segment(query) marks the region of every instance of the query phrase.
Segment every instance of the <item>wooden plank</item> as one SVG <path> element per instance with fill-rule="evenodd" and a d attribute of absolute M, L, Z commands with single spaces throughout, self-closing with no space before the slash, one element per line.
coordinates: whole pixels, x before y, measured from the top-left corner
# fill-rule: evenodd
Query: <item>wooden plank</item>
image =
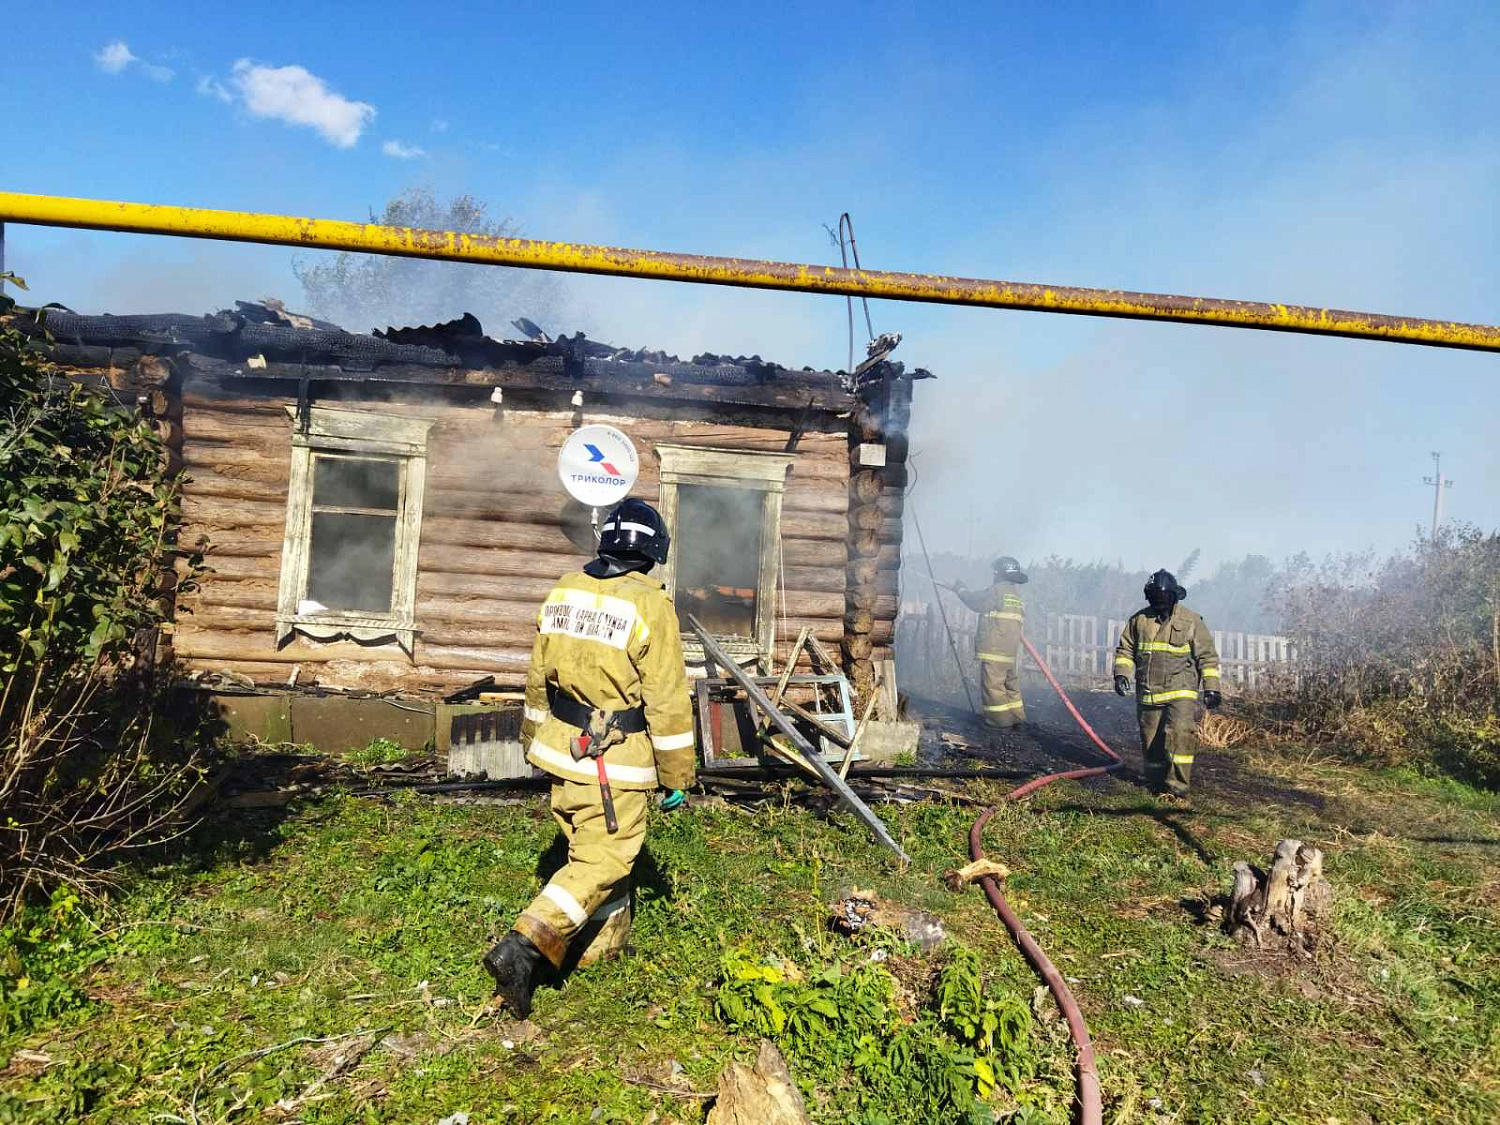
<path fill-rule="evenodd" d="M 885 658 L 877 662 L 877 681 L 879 688 L 876 694 L 881 699 L 880 710 L 882 721 L 894 722 L 899 720 L 899 697 L 897 684 L 895 659 Z"/>
<path fill-rule="evenodd" d="M 819 636 L 814 635 L 809 637 L 808 646 L 815 658 L 823 674 L 839 674 L 842 670 L 839 664 L 824 646 Z"/>
<path fill-rule="evenodd" d="M 771 696 L 772 706 L 780 704 L 797 662 L 809 638 L 811 630 L 809 626 L 803 626 L 786 658 L 786 662 Z M 760 726 L 761 735 L 765 735 L 769 728 L 769 719 L 765 719 Z"/>
<path fill-rule="evenodd" d="M 859 741 L 867 726 L 880 695 L 880 681 L 877 681 L 877 689 L 871 694 L 853 737 L 849 742 L 839 773 L 841 778 L 847 778 L 849 769 L 858 747 Z"/>
<path fill-rule="evenodd" d="M 789 698 L 785 698 L 780 701 L 779 705 L 797 717 L 809 723 L 820 734 L 842 747 L 847 748 L 851 743 L 851 736 L 829 725 L 825 720 Z"/>

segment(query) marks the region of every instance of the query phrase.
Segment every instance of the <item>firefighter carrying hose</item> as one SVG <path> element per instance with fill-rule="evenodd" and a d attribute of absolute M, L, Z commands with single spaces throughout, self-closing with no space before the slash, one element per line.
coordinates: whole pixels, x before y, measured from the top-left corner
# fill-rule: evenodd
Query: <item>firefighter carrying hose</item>
<path fill-rule="evenodd" d="M 669 536 L 660 515 L 643 501 L 628 499 L 611 512 L 602 528 L 596 560 L 560 579 L 542 605 L 527 683 L 522 738 L 530 762 L 551 775 L 551 810 L 568 844 L 568 859 L 483 961 L 495 981 L 497 994 L 518 1019 L 529 1014 L 537 970 L 543 959 L 561 969 L 571 944 L 582 949 L 579 966 L 622 951 L 630 926 L 630 874 L 644 837 L 649 794 L 660 785 L 670 791 L 660 804 L 665 812 L 678 808 L 696 777 L 691 705 L 677 615 L 662 586 L 647 573 L 668 558 Z"/>
<path fill-rule="evenodd" d="M 994 583 L 983 591 L 968 592 L 960 582 L 952 590 L 967 607 L 980 615 L 976 639 L 976 656 L 981 665 L 981 702 L 985 725 L 1004 729 L 1025 723 L 1024 704 L 1019 690 L 1017 665 L 1025 609 L 1017 587 L 1029 580 L 1014 557 L 1002 556 L 993 562 Z"/>
<path fill-rule="evenodd" d="M 1212 710 L 1220 705 L 1220 660 L 1211 634 L 1201 616 L 1179 604 L 1188 594 L 1169 571 L 1159 570 L 1150 577 L 1143 590 L 1149 606 L 1133 615 L 1123 628 L 1114 659 L 1114 684 L 1117 695 L 1126 695 L 1132 674 L 1135 680 L 1139 726 L 1148 782 L 1160 792 L 1177 797 L 1187 796 L 1197 740 L 1195 732 L 1200 683 L 1204 705 Z"/>

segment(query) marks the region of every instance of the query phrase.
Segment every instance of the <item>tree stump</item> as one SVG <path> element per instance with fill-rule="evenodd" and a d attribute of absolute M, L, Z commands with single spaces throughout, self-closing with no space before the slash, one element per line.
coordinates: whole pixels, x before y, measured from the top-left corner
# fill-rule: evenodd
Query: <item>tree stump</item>
<path fill-rule="evenodd" d="M 720 1077 L 717 1100 L 707 1116 L 706 1125 L 809 1125 L 804 1102 L 781 1053 L 770 1041 L 762 1039 L 755 1067 L 739 1062 L 732 1063 Z"/>
<path fill-rule="evenodd" d="M 1332 904 L 1332 887 L 1323 877 L 1323 852 L 1294 838 L 1279 841 L 1268 873 L 1245 861 L 1234 864 L 1234 878 L 1224 918 L 1225 932 L 1245 944 L 1253 940 L 1258 949 L 1277 949 L 1311 955 L 1316 949 L 1320 925 Z"/>

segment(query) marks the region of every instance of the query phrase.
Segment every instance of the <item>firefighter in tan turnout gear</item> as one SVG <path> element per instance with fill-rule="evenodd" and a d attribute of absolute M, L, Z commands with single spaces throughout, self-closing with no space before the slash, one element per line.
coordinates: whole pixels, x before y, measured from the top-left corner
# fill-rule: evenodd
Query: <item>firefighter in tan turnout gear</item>
<path fill-rule="evenodd" d="M 968 591 L 960 584 L 953 590 L 967 607 L 980 615 L 976 639 L 976 655 L 981 667 L 981 705 L 984 722 L 991 727 L 1010 728 L 1025 722 L 1024 706 L 1019 689 L 1017 663 L 1024 619 L 1024 607 L 1018 587 L 1028 581 L 1017 560 L 1004 555 L 993 562 L 994 583 L 983 591 Z"/>
<path fill-rule="evenodd" d="M 552 776 L 550 809 L 568 844 L 568 859 L 484 960 L 500 996 L 519 1019 L 529 1014 L 537 969 L 543 959 L 560 969 L 571 945 L 581 946 L 581 966 L 621 950 L 630 927 L 630 874 L 643 842 L 649 797 L 659 785 L 670 791 L 660 805 L 667 812 L 684 804 L 683 791 L 695 781 L 695 746 L 689 690 L 676 612 L 661 585 L 646 573 L 668 558 L 667 527 L 651 505 L 627 499 L 608 516 L 601 530 L 597 559 L 560 579 L 541 608 L 527 684 L 522 735 L 529 761 Z"/>
<path fill-rule="evenodd" d="M 1131 675 L 1135 681 L 1139 727 L 1148 782 L 1164 793 L 1180 797 L 1187 796 L 1196 746 L 1197 703 L 1201 684 L 1203 703 L 1211 710 L 1220 706 L 1220 662 L 1212 636 L 1201 616 L 1179 604 L 1188 594 L 1171 573 L 1161 569 L 1151 576 L 1143 590 L 1149 606 L 1133 615 L 1124 626 L 1114 658 L 1114 683 L 1117 694 L 1126 695 Z"/>

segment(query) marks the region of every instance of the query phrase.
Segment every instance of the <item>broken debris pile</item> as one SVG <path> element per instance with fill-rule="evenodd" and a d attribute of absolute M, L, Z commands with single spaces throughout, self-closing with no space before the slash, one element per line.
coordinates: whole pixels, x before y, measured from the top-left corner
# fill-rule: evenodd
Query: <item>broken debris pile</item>
<path fill-rule="evenodd" d="M 886 900 L 875 891 L 854 887 L 830 906 L 830 923 L 835 930 L 850 935 L 858 934 L 870 927 L 890 930 L 924 951 L 934 950 L 943 942 L 946 932 L 941 918 L 929 912 Z"/>

